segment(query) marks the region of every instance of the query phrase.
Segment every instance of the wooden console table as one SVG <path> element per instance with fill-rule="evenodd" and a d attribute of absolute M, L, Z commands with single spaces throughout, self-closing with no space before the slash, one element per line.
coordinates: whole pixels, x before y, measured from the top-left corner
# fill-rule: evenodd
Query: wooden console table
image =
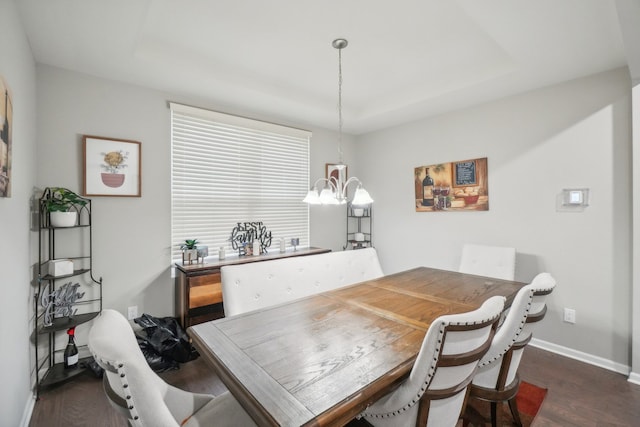
<path fill-rule="evenodd" d="M 232 257 L 221 261 L 205 263 L 183 265 L 182 263 L 176 263 L 175 292 L 175 313 L 183 328 L 214 319 L 224 317 L 224 312 L 220 270 L 222 266 L 265 261 L 289 257 L 313 255 L 330 252 L 330 249 L 311 247 L 294 251 L 290 250 L 284 253 L 279 253 L 276 248 L 272 253 L 255 256 Z"/>

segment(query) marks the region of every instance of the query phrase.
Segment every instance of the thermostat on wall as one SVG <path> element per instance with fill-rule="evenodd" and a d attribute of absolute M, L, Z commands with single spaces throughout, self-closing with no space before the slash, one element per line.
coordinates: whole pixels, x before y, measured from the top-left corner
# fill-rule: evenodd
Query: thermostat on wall
<path fill-rule="evenodd" d="M 562 189 L 562 206 L 568 208 L 581 207 L 585 207 L 589 205 L 589 189 L 581 189 Z"/>
<path fill-rule="evenodd" d="M 583 203 L 583 195 L 582 191 L 578 190 L 569 190 L 569 192 L 568 203 L 573 205 L 577 204 L 579 205 Z"/>

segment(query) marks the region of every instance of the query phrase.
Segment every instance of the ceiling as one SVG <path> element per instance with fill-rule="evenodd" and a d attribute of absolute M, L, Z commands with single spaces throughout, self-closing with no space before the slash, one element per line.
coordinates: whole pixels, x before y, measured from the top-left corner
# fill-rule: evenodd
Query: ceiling
<path fill-rule="evenodd" d="M 306 125 L 337 129 L 338 53 L 331 45 L 333 38 L 344 37 L 350 45 L 342 51 L 344 132 L 359 134 L 627 65 L 614 0 L 276 0 L 18 0 L 18 5 L 36 62 L 205 100 L 228 111 L 238 110 Z"/>

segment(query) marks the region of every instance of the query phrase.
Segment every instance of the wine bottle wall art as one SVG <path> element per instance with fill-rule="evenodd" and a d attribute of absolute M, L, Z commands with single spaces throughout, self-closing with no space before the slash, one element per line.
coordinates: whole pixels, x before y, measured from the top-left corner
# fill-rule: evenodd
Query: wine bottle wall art
<path fill-rule="evenodd" d="M 487 157 L 468 160 L 414 167 L 415 187 L 415 206 L 416 212 L 478 211 L 484 211 L 489 210 L 489 201 L 488 178 Z"/>

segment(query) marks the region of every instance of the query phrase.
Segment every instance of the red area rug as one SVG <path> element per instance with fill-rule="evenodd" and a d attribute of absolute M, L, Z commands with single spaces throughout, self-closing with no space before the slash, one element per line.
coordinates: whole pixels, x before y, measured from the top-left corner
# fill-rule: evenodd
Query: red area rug
<path fill-rule="evenodd" d="M 526 414 L 532 418 L 536 416 L 547 394 L 547 389 L 522 381 L 516 399 L 518 408 L 521 415 Z"/>
<path fill-rule="evenodd" d="M 522 381 L 516 399 L 518 408 L 523 427 L 529 427 L 533 421 L 541 406 L 547 393 L 547 389 Z M 507 403 L 498 406 L 498 410 L 501 411 L 500 421 L 501 419 L 501 427 L 515 425 Z M 467 402 L 488 420 L 490 412 L 490 403 L 471 399 Z"/>

